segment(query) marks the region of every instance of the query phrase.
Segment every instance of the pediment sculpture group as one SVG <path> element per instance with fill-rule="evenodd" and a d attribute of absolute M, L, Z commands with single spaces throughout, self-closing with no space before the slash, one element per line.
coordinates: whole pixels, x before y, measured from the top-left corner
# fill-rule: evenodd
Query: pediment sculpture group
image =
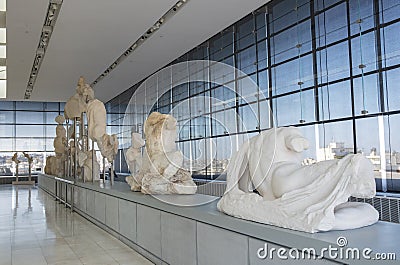
<path fill-rule="evenodd" d="M 66 174 L 67 168 L 66 164 L 67 160 L 71 163 L 68 167 L 74 167 L 74 163 L 77 163 L 78 172 L 77 173 L 78 177 L 83 178 L 87 181 L 100 180 L 100 166 L 97 159 L 93 159 L 93 150 L 89 150 L 88 139 L 96 143 L 102 156 L 107 159 L 110 163 L 114 160 L 118 150 L 118 142 L 116 134 L 110 135 L 106 133 L 106 110 L 103 102 L 95 98 L 94 91 L 89 85 L 84 82 L 84 78 L 80 77 L 75 94 L 66 102 L 64 110 L 64 116 L 60 115 L 54 119 L 57 123 L 56 130 L 56 136 L 53 143 L 55 151 L 55 156 L 48 156 L 46 160 L 45 174 L 54 175 L 61 177 Z M 86 114 L 87 122 L 87 132 L 82 129 L 83 133 L 78 140 L 75 136 L 75 126 L 69 125 L 68 135 L 66 130 L 63 125 L 66 120 L 82 119 L 83 112 Z"/>
<path fill-rule="evenodd" d="M 296 127 L 284 127 L 266 130 L 246 141 L 231 159 L 226 171 L 227 175 L 227 187 L 225 193 L 219 201 L 217 206 L 220 211 L 235 217 L 253 221 L 311 233 L 322 231 L 352 229 L 370 225 L 378 222 L 379 214 L 371 204 L 348 201 L 351 196 L 362 198 L 372 198 L 376 191 L 373 168 L 371 162 L 361 154 L 350 154 L 341 159 L 328 160 L 306 165 L 302 165 L 302 152 L 309 148 L 309 142 Z M 144 140 L 141 134 L 135 132 L 131 133 L 131 144 L 125 155 L 131 175 L 125 178 L 132 191 L 139 191 L 146 194 L 195 194 L 198 189 L 189 171 L 183 169 L 183 153 L 176 148 L 177 122 L 173 116 L 156 112 L 151 112 L 144 124 Z M 65 104 L 65 118 L 80 117 L 82 112 L 87 112 L 89 138 L 96 142 L 103 156 L 112 162 L 118 149 L 118 142 L 115 135 L 107 135 L 106 130 L 106 111 L 102 102 L 94 98 L 94 91 L 80 79 L 76 94 Z M 56 117 L 57 126 L 54 144 L 56 156 L 47 160 L 49 173 L 58 176 L 61 172 L 61 162 L 66 155 L 74 154 L 71 150 L 75 145 L 69 141 L 70 145 L 66 144 L 70 138 L 63 127 L 64 117 Z M 92 169 L 93 160 L 89 152 L 79 152 L 79 165 L 84 167 L 84 177 L 99 176 L 99 168 Z M 98 167 L 97 159 L 94 164 Z"/>
<path fill-rule="evenodd" d="M 243 144 L 232 158 L 227 169 L 227 187 L 225 193 L 219 201 L 217 206 L 220 211 L 232 216 L 257 222 L 313 233 L 321 231 L 353 229 L 377 223 L 379 216 L 377 210 L 369 204 L 358 202 L 349 202 L 349 197 L 368 198 L 375 196 L 376 190 L 372 163 L 361 154 L 350 154 L 341 159 L 328 160 L 303 166 L 302 152 L 308 149 L 309 142 L 296 127 L 282 127 L 264 131 Z M 138 133 L 132 133 L 132 144 L 126 153 L 127 162 L 132 175 L 126 178 L 132 190 L 152 194 L 192 194 L 196 192 L 196 187 L 188 171 L 182 169 L 183 157 L 181 152 L 175 148 L 176 128 L 176 119 L 169 115 L 152 112 L 144 124 L 145 142 Z M 143 156 L 141 150 L 144 145 Z"/>

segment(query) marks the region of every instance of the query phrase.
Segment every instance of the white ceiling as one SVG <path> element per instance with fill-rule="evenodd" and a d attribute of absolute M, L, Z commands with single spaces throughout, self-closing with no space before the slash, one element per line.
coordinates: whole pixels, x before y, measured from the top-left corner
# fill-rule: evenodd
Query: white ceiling
<path fill-rule="evenodd" d="M 30 101 L 65 101 L 74 94 L 77 81 L 81 74 L 85 77 L 87 83 L 91 83 L 170 8 L 175 4 L 178 0 L 84 0 L 64 0 L 33 91 Z M 267 0 L 191 0 L 158 31 L 108 75 L 95 86 L 96 97 L 106 102 L 218 32 L 269 1 Z M 23 100 L 28 80 L 46 13 L 49 0 L 8 0 L 7 5 L 7 100 Z"/>

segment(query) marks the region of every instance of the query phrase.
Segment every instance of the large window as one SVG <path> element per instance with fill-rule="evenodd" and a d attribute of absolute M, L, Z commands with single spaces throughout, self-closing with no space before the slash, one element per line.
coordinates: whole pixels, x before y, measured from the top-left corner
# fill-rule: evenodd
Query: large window
<path fill-rule="evenodd" d="M 33 163 L 32 167 L 33 171 L 43 171 L 45 163 L 46 157 L 54 154 L 53 140 L 55 136 L 56 126 L 55 118 L 63 112 L 64 103 L 21 102 L 1 101 L 0 104 L 0 175 L 12 175 L 15 171 L 15 166 L 11 159 L 14 153 L 17 152 L 26 152 L 33 157 Z M 19 174 L 28 174 L 28 163 L 26 159 L 20 157 L 21 163 L 19 166 Z"/>
<path fill-rule="evenodd" d="M 303 154 L 309 163 L 334 158 L 341 158 L 348 153 L 361 153 L 368 157 L 374 165 L 378 191 L 400 191 L 400 138 L 397 133 L 400 126 L 400 95 L 398 87 L 400 83 L 400 2 L 390 0 L 275 0 L 232 25 L 170 64 L 191 60 L 211 60 L 226 63 L 242 71 L 259 85 L 256 89 L 243 82 L 243 75 L 236 71 L 222 74 L 210 66 L 205 78 L 210 82 L 190 82 L 196 79 L 195 73 L 188 77 L 187 84 L 175 86 L 176 78 L 168 74 L 157 79 L 156 86 L 146 80 L 146 92 L 138 91 L 135 97 L 138 102 L 159 98 L 151 110 L 173 114 L 178 120 L 179 136 L 176 140 L 188 161 L 187 167 L 198 178 L 221 179 L 232 154 L 245 139 L 273 126 L 298 126 L 310 141 L 310 149 Z M 121 117 L 125 109 L 121 104 L 128 102 L 127 93 L 131 95 L 141 84 L 137 84 L 122 95 L 117 97 L 107 104 L 115 117 Z M 143 115 L 131 124 L 136 128 L 142 126 L 147 114 L 140 109 L 136 109 Z M 123 129 L 121 119 L 115 118 L 110 122 L 110 128 L 116 127 L 119 134 Z M 178 69 L 182 72 L 193 72 L 186 69 Z"/>

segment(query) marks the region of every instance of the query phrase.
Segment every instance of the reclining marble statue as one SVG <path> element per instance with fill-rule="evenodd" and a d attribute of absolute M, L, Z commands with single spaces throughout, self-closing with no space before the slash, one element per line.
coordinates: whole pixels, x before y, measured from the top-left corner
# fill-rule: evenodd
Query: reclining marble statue
<path fill-rule="evenodd" d="M 267 130 L 252 138 L 241 146 L 239 150 L 233 157 L 227 168 L 227 188 L 224 195 L 218 203 L 218 209 L 226 214 L 245 219 L 311 233 L 322 231 L 352 229 L 370 225 L 378 222 L 379 214 L 371 204 L 356 202 L 347 202 L 350 196 L 361 198 L 372 198 L 376 191 L 372 163 L 361 154 L 350 154 L 341 159 L 324 161 L 309 165 L 302 165 L 301 152 L 309 148 L 309 143 L 297 128 L 288 127 Z M 254 188 L 258 193 L 253 192 Z"/>
<path fill-rule="evenodd" d="M 176 129 L 176 119 L 170 115 L 154 112 L 149 115 L 144 125 L 145 145 L 142 158 L 140 155 L 140 149 L 143 143 L 136 133 L 132 135 L 132 149 L 127 151 L 127 159 L 130 169 L 132 175 L 125 179 L 131 187 L 131 191 L 140 191 L 146 194 L 192 194 L 196 193 L 197 187 L 192 178 L 190 172 L 182 168 L 183 162 L 183 155 L 181 151 L 177 150 L 175 141 L 177 136 Z M 135 172 L 135 165 L 140 165 L 139 171 Z"/>

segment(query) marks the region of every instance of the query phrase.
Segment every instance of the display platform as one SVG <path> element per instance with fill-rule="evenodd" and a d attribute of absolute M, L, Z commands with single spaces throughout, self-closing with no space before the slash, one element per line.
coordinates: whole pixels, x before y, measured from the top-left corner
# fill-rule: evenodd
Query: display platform
<path fill-rule="evenodd" d="M 393 258 L 393 254 L 400 259 L 400 248 L 397 243 L 400 232 L 400 225 L 386 222 L 379 222 L 374 225 L 359 229 L 311 234 L 243 220 L 226 215 L 217 210 L 216 205 L 219 198 L 202 194 L 190 195 L 163 195 L 153 196 L 131 191 L 126 183 L 117 182 L 113 185 L 98 183 L 71 183 L 58 181 L 55 177 L 41 174 L 39 178 L 39 187 L 53 195 L 64 196 L 73 206 L 75 211 L 118 238 L 157 264 L 347 264 L 364 264 L 368 262 L 363 256 L 363 251 L 372 250 L 369 254 L 371 264 L 388 264 L 388 261 L 377 261 L 374 255 L 382 253 Z M 357 247 L 361 258 L 354 257 L 346 252 L 355 251 Z M 316 258 L 326 248 L 323 259 Z M 340 244 L 347 243 L 342 247 L 337 247 L 338 239 Z M 279 258 L 278 249 L 284 254 Z M 297 252 L 300 256 L 294 260 Z M 328 249 L 333 251 L 330 256 Z"/>

